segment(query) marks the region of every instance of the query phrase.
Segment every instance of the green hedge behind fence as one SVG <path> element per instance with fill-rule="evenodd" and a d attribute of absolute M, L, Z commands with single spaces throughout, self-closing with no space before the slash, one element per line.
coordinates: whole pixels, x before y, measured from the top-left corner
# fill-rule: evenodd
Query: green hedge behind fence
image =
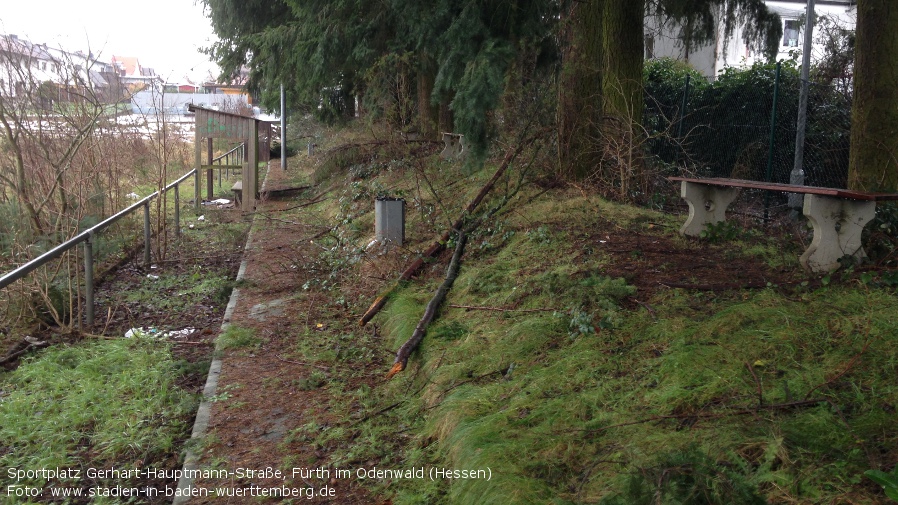
<path fill-rule="evenodd" d="M 776 69 L 774 64 L 757 64 L 745 69 L 728 68 L 715 79 L 709 80 L 683 63 L 667 59 L 648 61 L 645 68 L 646 103 L 644 123 L 649 133 L 648 153 L 667 164 L 676 166 L 678 173 L 688 173 L 709 177 L 730 177 L 762 181 L 767 179 L 768 156 L 773 149 L 770 181 L 788 183 L 793 166 L 800 85 L 799 71 L 793 62 L 783 62 L 779 79 L 774 134 L 770 136 Z M 851 108 L 851 98 L 832 86 L 811 83 L 808 100 L 804 169 L 806 186 L 845 187 L 847 179 Z"/>

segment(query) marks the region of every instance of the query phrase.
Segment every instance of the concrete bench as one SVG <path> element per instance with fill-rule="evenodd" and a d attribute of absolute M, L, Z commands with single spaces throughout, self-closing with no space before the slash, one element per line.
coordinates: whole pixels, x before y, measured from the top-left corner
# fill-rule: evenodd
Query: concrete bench
<path fill-rule="evenodd" d="M 689 208 L 689 217 L 680 230 L 681 235 L 699 236 L 707 225 L 724 221 L 727 208 L 736 198 L 741 188 L 804 194 L 803 213 L 813 225 L 813 241 L 799 259 L 801 264 L 809 272 L 828 272 L 837 268 L 842 257 L 848 255 L 859 261 L 867 257 L 860 242 L 863 228 L 875 215 L 876 201 L 898 200 L 898 193 L 876 193 L 850 190 L 720 178 L 705 178 L 669 177 L 668 181 L 681 182 L 681 197 L 687 201 Z"/>
<path fill-rule="evenodd" d="M 458 134 L 443 132 L 442 135 L 442 139 L 444 143 L 444 148 L 440 155 L 440 159 L 459 159 L 466 153 L 466 143 L 462 134 Z"/>

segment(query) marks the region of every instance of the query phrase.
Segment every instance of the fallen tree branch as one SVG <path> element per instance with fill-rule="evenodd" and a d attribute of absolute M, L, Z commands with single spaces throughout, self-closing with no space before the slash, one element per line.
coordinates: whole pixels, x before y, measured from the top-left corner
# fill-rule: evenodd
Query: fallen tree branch
<path fill-rule="evenodd" d="M 754 370 L 753 366 L 746 361 L 745 360 L 744 364 L 751 374 L 754 380 L 756 386 L 758 402 L 758 407 L 763 406 L 763 392 L 762 385 L 757 375 Z"/>
<path fill-rule="evenodd" d="M 504 375 L 508 369 L 500 369 L 484 374 L 480 375 L 464 381 L 458 383 L 442 391 L 442 396 L 453 390 L 463 385 L 469 384 L 477 381 L 481 379 L 495 375 Z"/>
<path fill-rule="evenodd" d="M 623 427 L 670 419 L 682 420 L 695 419 L 712 419 L 743 415 L 755 414 L 763 410 L 779 410 L 792 408 L 805 407 L 816 405 L 820 403 L 831 403 L 828 399 L 822 398 L 809 400 L 797 401 L 784 403 L 767 405 L 762 405 L 752 408 L 725 412 L 711 413 L 703 413 L 654 416 L 640 420 L 610 425 L 594 429 L 578 430 L 579 431 L 593 433 L 603 432 L 614 428 Z"/>
<path fill-rule="evenodd" d="M 810 389 L 805 396 L 805 400 L 815 391 L 823 387 L 831 384 L 838 380 L 854 368 L 855 365 L 858 361 L 867 351 L 873 339 L 869 335 L 869 325 L 867 331 L 867 338 L 861 350 L 853 357 L 848 362 L 839 373 L 823 382 Z"/>
<path fill-rule="evenodd" d="M 559 310 L 552 308 L 522 309 L 516 309 L 482 306 L 471 306 L 465 305 L 449 304 L 448 307 L 470 310 L 495 311 L 500 312 L 518 312 L 523 313 L 546 312 L 555 312 Z"/>
<path fill-rule="evenodd" d="M 401 282 L 409 280 L 423 267 L 427 260 L 434 257 L 445 249 L 446 244 L 452 231 L 461 229 L 464 222 L 473 212 L 495 185 L 510 165 L 512 160 L 522 151 L 524 147 L 536 139 L 535 135 L 527 142 L 522 142 L 514 149 L 507 151 L 503 161 L 489 181 L 484 185 L 476 196 L 467 206 L 462 214 L 455 222 L 450 229 L 446 230 L 433 244 L 411 263 L 395 282 L 380 295 L 375 300 L 362 317 L 360 321 L 360 326 L 364 326 L 383 308 L 389 296 Z"/>
<path fill-rule="evenodd" d="M 6 365 L 5 364 L 13 362 L 19 357 L 34 349 L 44 348 L 50 346 L 49 342 L 43 341 L 39 341 L 35 339 L 29 340 L 32 337 L 26 337 L 19 345 L 20 349 L 9 354 L 1 359 L 0 360 L 0 364 Z"/>
<path fill-rule="evenodd" d="M 426 329 L 435 316 L 439 306 L 443 301 L 459 273 L 460 261 L 467 238 L 464 232 L 460 230 L 455 251 L 449 265 L 444 282 L 440 286 L 434 296 L 429 302 L 423 315 L 412 335 L 400 348 L 397 352 L 393 366 L 387 375 L 388 379 L 405 369 L 410 355 L 423 339 Z"/>
<path fill-rule="evenodd" d="M 690 284 L 675 282 L 662 281 L 658 283 L 663 286 L 671 288 L 688 289 L 703 291 L 726 291 L 744 289 L 761 289 L 771 287 L 768 283 L 727 284 L 710 285 L 702 284 Z"/>
<path fill-rule="evenodd" d="M 405 402 L 405 400 L 401 400 L 393 404 L 383 408 L 373 413 L 368 414 L 354 422 L 351 426 L 355 426 L 375 417 L 390 411 L 399 406 Z"/>
<path fill-rule="evenodd" d="M 304 185 L 302 186 L 281 188 L 271 189 L 260 192 L 263 198 L 293 192 L 303 191 L 312 187 L 311 185 Z"/>
<path fill-rule="evenodd" d="M 328 372 L 330 371 L 330 368 L 321 365 L 317 365 L 308 363 L 291 360 L 286 359 L 281 357 L 282 356 L 275 354 L 276 358 L 281 361 L 287 363 L 317 368 L 323 371 Z"/>

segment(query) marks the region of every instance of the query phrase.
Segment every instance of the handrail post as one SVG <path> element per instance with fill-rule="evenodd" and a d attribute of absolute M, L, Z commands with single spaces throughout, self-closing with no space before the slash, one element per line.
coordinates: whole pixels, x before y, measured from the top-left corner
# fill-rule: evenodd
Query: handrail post
<path fill-rule="evenodd" d="M 151 228 L 150 213 L 149 200 L 144 205 L 144 238 L 145 242 L 144 251 L 144 260 L 145 266 L 149 266 L 151 261 Z"/>
<path fill-rule="evenodd" d="M 211 168 L 207 170 L 207 200 L 212 200 L 214 191 L 213 186 L 214 184 L 213 171 Z M 210 166 L 212 165 L 213 153 L 213 138 L 209 137 L 207 140 L 207 159 Z"/>
<path fill-rule="evenodd" d="M 175 231 L 176 237 L 180 237 L 181 232 L 180 223 L 180 215 L 179 192 L 179 184 L 176 183 L 173 188 L 174 190 L 174 217 Z"/>
<path fill-rule="evenodd" d="M 87 238 L 83 243 L 84 255 L 85 302 L 85 321 L 88 328 L 94 325 L 94 263 L 92 242 L 93 240 L 93 233 L 90 233 Z"/>

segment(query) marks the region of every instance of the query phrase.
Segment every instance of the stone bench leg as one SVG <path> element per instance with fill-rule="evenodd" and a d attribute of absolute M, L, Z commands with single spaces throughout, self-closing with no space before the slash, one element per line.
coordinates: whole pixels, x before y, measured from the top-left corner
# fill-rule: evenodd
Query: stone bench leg
<path fill-rule="evenodd" d="M 681 197 L 687 201 L 689 208 L 689 215 L 687 220 L 680 230 L 680 235 L 693 236 L 700 236 L 706 225 L 724 221 L 727 208 L 735 200 L 739 193 L 739 188 L 729 188 L 712 186 L 685 181 L 681 181 Z"/>
<path fill-rule="evenodd" d="M 460 142 L 458 136 L 443 132 L 442 139 L 444 143 L 444 148 L 440 155 L 440 159 L 452 159 L 458 156 L 460 149 Z"/>
<path fill-rule="evenodd" d="M 852 256 L 858 261 L 866 258 L 861 242 L 863 228 L 875 215 L 875 201 L 860 201 L 808 194 L 804 200 L 803 213 L 813 225 L 813 238 L 811 244 L 800 258 L 801 265 L 810 272 L 829 272 L 839 267 L 839 259 L 847 255 Z"/>

